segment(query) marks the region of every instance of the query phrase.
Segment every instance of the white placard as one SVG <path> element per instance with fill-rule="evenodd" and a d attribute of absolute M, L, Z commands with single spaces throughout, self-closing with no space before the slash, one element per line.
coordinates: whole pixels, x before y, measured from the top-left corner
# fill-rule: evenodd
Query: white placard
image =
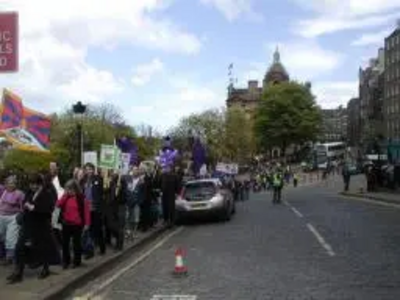
<path fill-rule="evenodd" d="M 232 164 L 222 163 L 218 163 L 216 167 L 216 171 L 219 172 L 226 174 L 234 175 L 238 174 L 238 165 L 233 163 Z"/>
<path fill-rule="evenodd" d="M 127 175 L 129 172 L 130 162 L 131 158 L 131 154 L 127 153 L 121 153 L 120 156 L 120 171 L 122 175 Z"/>
<path fill-rule="evenodd" d="M 86 163 L 90 163 L 93 164 L 96 168 L 97 170 L 98 162 L 97 152 L 95 151 L 88 151 L 83 153 L 83 160 L 84 166 Z"/>

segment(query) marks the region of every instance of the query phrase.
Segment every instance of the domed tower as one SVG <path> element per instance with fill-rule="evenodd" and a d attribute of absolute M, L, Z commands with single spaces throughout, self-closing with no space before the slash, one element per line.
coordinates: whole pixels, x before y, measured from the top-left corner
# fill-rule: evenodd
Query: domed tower
<path fill-rule="evenodd" d="M 290 80 L 288 73 L 283 65 L 280 60 L 280 54 L 278 49 L 277 47 L 273 55 L 273 62 L 272 64 L 266 73 L 264 77 L 263 84 L 264 89 L 270 84 L 278 84 L 282 82 L 286 82 Z"/>

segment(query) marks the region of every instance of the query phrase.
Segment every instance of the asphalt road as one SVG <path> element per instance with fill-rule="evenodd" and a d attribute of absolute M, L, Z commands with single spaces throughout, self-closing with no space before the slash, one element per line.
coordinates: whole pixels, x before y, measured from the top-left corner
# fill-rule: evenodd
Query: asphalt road
<path fill-rule="evenodd" d="M 161 242 L 147 253 L 148 257 L 130 269 L 127 261 L 125 273 L 108 275 L 100 291 L 98 285 L 91 285 L 76 293 L 80 296 L 88 292 L 98 291 L 96 299 L 134 300 L 149 300 L 155 295 L 197 295 L 196 300 L 292 299 L 373 300 L 400 299 L 400 208 L 385 207 L 356 200 L 351 200 L 338 196 L 331 190 L 321 187 L 303 187 L 286 191 L 283 196 L 288 203 L 277 206 L 272 206 L 269 194 L 254 195 L 250 201 L 238 204 L 237 215 L 230 223 L 200 224 L 185 227 L 169 239 Z M 176 278 L 171 275 L 174 264 L 174 249 L 182 246 L 187 252 L 187 264 L 190 274 L 185 278 Z"/>

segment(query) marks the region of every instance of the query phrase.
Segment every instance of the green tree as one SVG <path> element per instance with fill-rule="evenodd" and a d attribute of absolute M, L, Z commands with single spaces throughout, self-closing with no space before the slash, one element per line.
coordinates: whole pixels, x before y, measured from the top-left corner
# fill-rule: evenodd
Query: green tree
<path fill-rule="evenodd" d="M 264 94 L 261 102 L 257 109 L 255 117 L 255 134 L 259 145 L 263 150 L 268 150 L 272 147 L 277 146 L 281 148 L 283 155 L 287 147 L 291 144 L 301 144 L 305 142 L 315 140 L 320 130 L 321 122 L 321 115 L 311 91 L 307 86 L 294 82 L 290 82 L 274 85 L 270 85 Z"/>
<path fill-rule="evenodd" d="M 243 163 L 249 160 L 254 153 L 255 149 L 254 140 L 253 127 L 251 118 L 244 111 L 239 108 L 228 108 L 225 113 L 226 114 L 225 121 L 225 133 L 223 141 L 223 148 L 225 152 L 225 157 L 231 161 Z"/>
<path fill-rule="evenodd" d="M 173 140 L 175 147 L 181 149 L 190 155 L 189 138 L 192 132 L 200 134 L 204 139 L 207 149 L 208 158 L 210 163 L 217 161 L 222 158 L 224 154 L 223 143 L 222 144 L 225 131 L 225 113 L 223 110 L 211 109 L 203 112 L 190 115 L 181 119 L 178 125 L 172 129 L 169 133 Z"/>
<path fill-rule="evenodd" d="M 33 172 L 37 171 L 48 170 L 50 162 L 54 161 L 54 155 L 49 152 L 29 152 L 22 150 L 13 149 L 6 153 L 3 162 L 4 169 L 19 170 L 26 172 Z"/>
<path fill-rule="evenodd" d="M 69 109 L 58 115 L 56 114 L 52 115 L 51 140 L 51 153 L 54 153 L 55 159 L 65 168 L 72 168 L 76 163 L 76 159 L 79 153 L 77 129 L 78 121 L 82 124 L 84 147 L 84 151 L 99 151 L 101 144 L 113 144 L 115 138 L 124 135 L 130 137 L 135 137 L 135 133 L 134 129 L 125 123 L 122 115 L 116 107 L 111 104 L 106 103 L 98 105 L 89 106 L 86 113 L 78 119 Z"/>

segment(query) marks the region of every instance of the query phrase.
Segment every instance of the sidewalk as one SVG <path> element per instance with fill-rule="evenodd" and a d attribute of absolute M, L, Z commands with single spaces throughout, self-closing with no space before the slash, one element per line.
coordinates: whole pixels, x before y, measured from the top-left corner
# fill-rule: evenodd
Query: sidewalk
<path fill-rule="evenodd" d="M 340 194 L 346 196 L 356 197 L 379 201 L 389 203 L 396 204 L 400 204 L 400 194 L 391 193 L 387 192 L 367 192 L 366 185 L 367 187 L 365 175 L 357 175 L 351 177 L 350 186 L 349 191 L 345 192 L 343 190 L 343 182 L 341 182 L 340 188 L 338 184 L 338 189 Z"/>
<path fill-rule="evenodd" d="M 160 225 L 146 233 L 140 233 L 134 241 L 126 243 L 124 250 L 120 252 L 116 252 L 112 249 L 108 249 L 107 254 L 103 256 L 98 255 L 91 259 L 83 262 L 82 268 L 63 270 L 58 266 L 51 267 L 51 276 L 43 280 L 36 279 L 38 270 L 31 270 L 27 268 L 25 273 L 24 282 L 12 285 L 8 285 L 5 279 L 12 271 L 12 266 L 8 267 L 0 266 L 0 299 L 9 300 L 21 300 L 44 299 L 48 300 L 53 299 L 61 299 L 67 296 L 70 292 L 83 285 L 106 270 L 108 270 L 124 259 L 130 256 L 134 250 L 150 242 L 165 231 L 165 227 Z"/>

